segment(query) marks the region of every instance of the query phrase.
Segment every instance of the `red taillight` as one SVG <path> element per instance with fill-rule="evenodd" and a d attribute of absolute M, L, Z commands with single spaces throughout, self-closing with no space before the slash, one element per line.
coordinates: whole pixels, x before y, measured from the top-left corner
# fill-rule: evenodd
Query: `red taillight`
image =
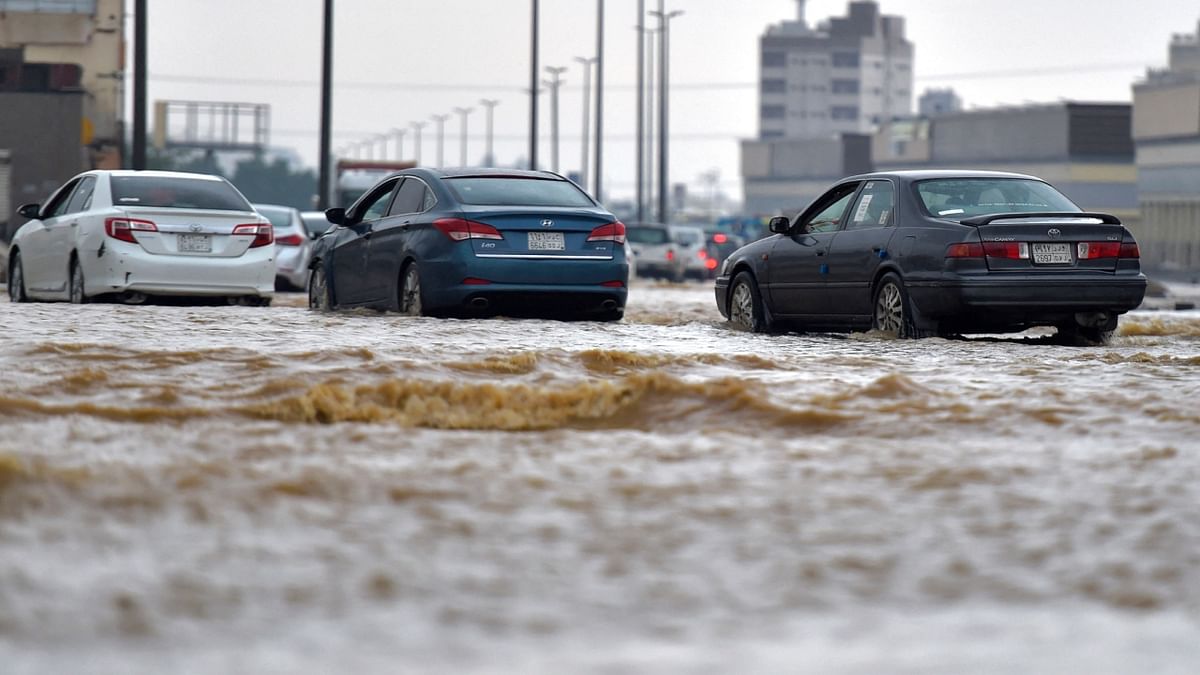
<path fill-rule="evenodd" d="M 675 254 L 674 250 L 668 249 L 666 253 L 666 260 L 669 261 L 673 261 L 675 258 Z"/>
<path fill-rule="evenodd" d="M 625 285 L 623 281 L 617 280 L 607 281 L 600 284 L 602 287 L 615 288 L 623 288 Z"/>
<path fill-rule="evenodd" d="M 492 282 L 488 280 L 479 278 L 468 277 L 463 279 L 462 284 L 465 285 L 490 285 Z"/>
<path fill-rule="evenodd" d="M 286 246 L 298 246 L 302 245 L 306 238 L 299 234 L 290 234 L 275 239 L 276 244 Z"/>
<path fill-rule="evenodd" d="M 108 236 L 118 240 L 137 244 L 133 232 L 157 232 L 157 226 L 150 221 L 127 218 L 106 218 L 105 223 L 105 231 Z"/>
<path fill-rule="evenodd" d="M 1083 260 L 1106 258 L 1114 258 L 1118 257 L 1121 251 L 1121 244 L 1118 242 L 1079 242 L 1077 245 L 1077 255 L 1078 259 Z"/>
<path fill-rule="evenodd" d="M 620 244 L 624 244 L 626 237 L 626 229 L 623 223 L 618 221 L 597 227 L 592 231 L 587 239 L 588 242 L 599 241 L 610 241 Z"/>
<path fill-rule="evenodd" d="M 980 258 L 984 257 L 984 250 L 982 244 L 976 243 L 959 243 L 948 246 L 946 253 L 946 258 Z"/>
<path fill-rule="evenodd" d="M 698 250 L 698 257 L 703 260 L 707 258 L 708 257 L 708 253 L 704 250 L 700 250 L 699 252 Z"/>
<path fill-rule="evenodd" d="M 1120 258 L 1140 259 L 1140 250 L 1138 244 L 1135 242 L 1126 242 L 1121 244 L 1119 254 Z"/>
<path fill-rule="evenodd" d="M 470 239 L 485 239 L 502 240 L 503 236 L 492 226 L 486 224 L 459 218 L 445 218 L 434 221 L 433 226 L 455 242 Z"/>
<path fill-rule="evenodd" d="M 250 248 L 266 246 L 272 244 L 274 240 L 273 235 L 273 227 L 269 224 L 256 223 L 236 225 L 231 234 L 237 236 L 253 236 L 254 238 L 250 244 Z"/>
<path fill-rule="evenodd" d="M 713 238 L 714 243 L 721 244 L 725 243 L 729 240 L 726 235 L 721 233 L 716 233 Z"/>
<path fill-rule="evenodd" d="M 712 258 L 708 258 L 705 262 L 705 267 L 710 270 L 716 269 L 718 265 L 717 259 Z"/>
<path fill-rule="evenodd" d="M 1019 260 L 1029 259 L 1029 245 L 1025 242 L 985 242 L 983 245 L 984 252 L 988 257 L 1006 259 Z"/>

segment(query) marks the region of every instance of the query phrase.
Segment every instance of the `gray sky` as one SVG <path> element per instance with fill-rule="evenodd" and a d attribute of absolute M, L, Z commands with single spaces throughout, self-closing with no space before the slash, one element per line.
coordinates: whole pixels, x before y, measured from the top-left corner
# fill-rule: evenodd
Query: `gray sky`
<path fill-rule="evenodd" d="M 884 13 L 903 15 L 916 50 L 916 95 L 929 87 L 955 87 L 969 107 L 1061 100 L 1128 101 L 1131 83 L 1149 66 L 1164 67 L 1171 34 L 1196 31 L 1200 2 L 1162 0 L 880 0 Z M 526 155 L 529 51 L 529 0 L 336 0 L 334 148 L 463 106 L 477 107 L 480 97 L 501 99 L 495 118 L 497 160 L 508 163 Z M 150 99 L 242 101 L 271 104 L 273 144 L 295 147 L 308 164 L 317 162 L 321 0 L 172 0 L 150 3 Z M 696 184 L 699 173 L 718 168 L 724 189 L 738 196 L 738 139 L 757 134 L 757 39 L 767 25 L 796 16 L 794 0 L 668 0 L 667 7 L 686 11 L 672 23 L 672 181 Z M 606 0 L 605 187 L 618 197 L 633 193 L 636 0 Z M 581 68 L 573 58 L 595 53 L 595 0 L 542 0 L 542 65 L 570 65 L 561 95 L 561 171 L 578 169 L 581 140 Z M 809 22 L 846 13 L 846 0 L 809 0 Z M 479 110 L 470 117 L 469 158 L 476 163 L 483 154 L 483 114 Z M 459 163 L 459 128 L 456 116 L 446 124 L 446 164 Z M 542 95 L 540 159 L 550 161 L 548 95 Z M 436 148 L 432 123 L 423 135 L 422 162 L 434 164 Z M 405 153 L 412 155 L 411 131 Z"/>

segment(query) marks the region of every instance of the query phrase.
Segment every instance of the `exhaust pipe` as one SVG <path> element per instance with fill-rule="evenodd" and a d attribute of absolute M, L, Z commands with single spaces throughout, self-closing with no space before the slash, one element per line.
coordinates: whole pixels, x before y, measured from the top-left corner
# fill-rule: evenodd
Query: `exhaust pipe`
<path fill-rule="evenodd" d="M 489 302 L 487 298 L 481 297 L 475 297 L 470 300 L 469 304 L 471 308 L 481 310 L 487 309 L 489 306 Z"/>
<path fill-rule="evenodd" d="M 610 299 L 606 299 L 601 303 L 601 308 L 606 311 L 610 311 L 616 309 L 618 304 L 616 300 Z"/>
<path fill-rule="evenodd" d="M 145 294 L 137 292 L 127 292 L 122 294 L 121 299 L 124 304 L 137 305 L 145 303 L 148 297 Z"/>

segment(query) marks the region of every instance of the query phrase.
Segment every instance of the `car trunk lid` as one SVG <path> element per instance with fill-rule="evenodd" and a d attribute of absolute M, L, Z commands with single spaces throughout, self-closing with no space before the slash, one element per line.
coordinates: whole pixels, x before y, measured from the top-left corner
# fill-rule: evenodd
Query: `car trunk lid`
<path fill-rule="evenodd" d="M 490 226 L 500 233 L 501 239 L 475 238 L 469 239 L 476 256 L 493 257 L 592 259 L 612 259 L 614 241 L 588 240 L 594 229 L 615 222 L 611 216 L 601 211 L 592 212 L 571 208 L 540 207 L 536 208 L 504 209 L 465 206 L 462 213 L 464 219 Z"/>
<path fill-rule="evenodd" d="M 1023 213 L 995 214 L 965 219 L 961 223 L 977 227 L 983 245 L 988 268 L 997 271 L 1011 271 L 1068 272 L 1078 270 L 1098 271 L 1115 271 L 1121 254 L 1121 246 L 1125 230 L 1117 218 L 1107 214 L 1066 212 L 1062 213 Z"/>
<path fill-rule="evenodd" d="M 172 255 L 196 257 L 237 257 L 243 255 L 251 246 L 255 236 L 243 234 L 233 235 L 234 229 L 239 225 L 251 224 L 258 225 L 268 222 L 256 213 L 248 212 L 176 208 L 134 207 L 126 206 L 121 208 L 130 219 L 152 222 L 157 231 L 135 231 L 134 237 L 139 245 L 149 253 L 159 255 Z"/>

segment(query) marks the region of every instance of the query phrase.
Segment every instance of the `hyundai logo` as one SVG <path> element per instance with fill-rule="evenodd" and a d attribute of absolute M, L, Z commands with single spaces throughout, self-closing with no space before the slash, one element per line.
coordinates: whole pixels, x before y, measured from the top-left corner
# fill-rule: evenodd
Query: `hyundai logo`
<path fill-rule="evenodd" d="M 554 221 L 549 219 L 544 219 L 546 220 L 541 221 L 541 226 L 544 227 L 553 227 L 554 225 Z"/>
<path fill-rule="evenodd" d="M 1048 230 L 1047 235 L 1052 239 L 1056 239 L 1061 238 L 1062 234 L 1061 230 L 1056 228 L 1052 228 Z"/>
<path fill-rule="evenodd" d="M 195 224 L 195 223 L 189 225 L 189 230 L 192 232 L 200 232 L 202 228 L 203 227 L 199 224 Z"/>

